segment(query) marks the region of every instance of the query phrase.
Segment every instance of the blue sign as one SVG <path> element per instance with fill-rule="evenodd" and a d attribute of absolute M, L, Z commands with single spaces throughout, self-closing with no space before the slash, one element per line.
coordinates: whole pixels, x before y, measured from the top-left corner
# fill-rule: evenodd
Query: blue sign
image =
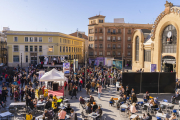
<path fill-rule="evenodd" d="M 70 72 L 70 63 L 63 63 L 63 68 L 64 74 L 69 74 Z"/>
<path fill-rule="evenodd" d="M 156 64 L 151 64 L 150 68 L 151 66 L 151 72 L 156 72 L 156 68 L 157 70 L 156 66 L 157 68 Z"/>

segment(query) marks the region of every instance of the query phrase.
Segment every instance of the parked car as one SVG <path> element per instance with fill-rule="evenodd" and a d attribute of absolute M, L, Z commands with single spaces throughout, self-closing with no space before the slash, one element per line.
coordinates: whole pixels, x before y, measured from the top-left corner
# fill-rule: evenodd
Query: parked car
<path fill-rule="evenodd" d="M 2 67 L 6 65 L 4 63 L 0 63 L 0 67 Z"/>

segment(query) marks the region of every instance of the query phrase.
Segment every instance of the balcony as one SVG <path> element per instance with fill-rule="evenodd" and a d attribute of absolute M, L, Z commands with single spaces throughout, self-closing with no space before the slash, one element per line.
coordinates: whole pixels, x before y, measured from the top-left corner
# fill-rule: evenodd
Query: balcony
<path fill-rule="evenodd" d="M 121 47 L 117 47 L 116 49 L 121 49 Z"/>
<path fill-rule="evenodd" d="M 99 39 L 99 41 L 103 41 L 103 39 Z"/>
<path fill-rule="evenodd" d="M 127 34 L 132 34 L 132 32 L 127 32 Z"/>
<path fill-rule="evenodd" d="M 101 33 L 103 33 L 103 31 L 98 32 Z"/>
<path fill-rule="evenodd" d="M 89 54 L 89 56 L 95 56 L 93 54 Z"/>
<path fill-rule="evenodd" d="M 121 34 L 123 32 L 117 32 L 117 34 Z"/>
<path fill-rule="evenodd" d="M 116 47 L 111 48 L 114 49 L 116 49 Z"/>
<path fill-rule="evenodd" d="M 115 32 L 111 32 L 111 34 L 118 34 Z"/>
<path fill-rule="evenodd" d="M 112 42 L 116 42 L 116 39 L 115 39 L 113 40 L 112 41 Z"/>
<path fill-rule="evenodd" d="M 131 39 L 128 39 L 128 41 L 131 41 Z"/>
<path fill-rule="evenodd" d="M 111 49 L 111 47 L 107 47 L 107 49 Z"/>
<path fill-rule="evenodd" d="M 109 32 L 108 30 L 107 34 L 111 34 L 110 30 Z"/>
<path fill-rule="evenodd" d="M 91 41 L 95 41 L 93 40 L 88 40 Z"/>
<path fill-rule="evenodd" d="M 89 32 L 89 34 L 94 34 L 94 32 Z"/>
<path fill-rule="evenodd" d="M 103 49 L 103 47 L 99 47 L 99 49 Z"/>
<path fill-rule="evenodd" d="M 1 51 L 3 51 L 7 50 L 7 48 L 1 48 Z"/>
<path fill-rule="evenodd" d="M 126 47 L 129 49 L 131 49 L 131 47 Z"/>

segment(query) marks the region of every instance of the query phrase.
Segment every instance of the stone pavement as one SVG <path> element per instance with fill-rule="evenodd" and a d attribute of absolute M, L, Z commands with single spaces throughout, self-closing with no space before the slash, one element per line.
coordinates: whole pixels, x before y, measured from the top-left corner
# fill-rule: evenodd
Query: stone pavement
<path fill-rule="evenodd" d="M 97 104 L 101 104 L 102 105 L 103 117 L 106 116 L 106 120 L 129 120 L 129 118 L 121 115 L 120 114 L 119 110 L 118 110 L 114 107 L 113 106 L 109 106 L 109 99 L 112 97 L 119 97 L 119 96 L 115 90 L 117 89 L 113 88 L 112 87 L 112 92 L 109 92 L 110 89 L 108 87 L 107 89 L 103 89 L 103 92 L 101 96 L 101 100 L 99 100 L 97 96 L 97 92 L 91 93 L 91 94 L 95 99 Z M 81 120 L 81 115 L 82 109 L 83 108 L 79 107 L 79 100 L 74 97 L 73 99 L 70 99 L 72 97 L 68 95 L 68 91 L 66 91 L 66 98 L 68 98 L 72 108 L 74 109 L 78 116 L 78 120 Z M 152 94 L 150 93 L 151 96 L 156 97 L 158 96 L 159 101 L 160 100 L 164 99 L 168 99 L 169 102 L 170 100 L 170 99 L 173 94 Z M 82 89 L 82 91 L 77 93 L 77 94 L 78 99 L 81 95 L 83 97 L 87 97 L 90 95 L 87 95 L 85 89 Z M 21 114 L 21 113 L 16 115 L 17 120 L 21 118 L 25 118 L 25 114 Z M 14 100 L 10 100 L 10 97 L 7 97 L 7 105 L 8 107 L 11 102 L 14 102 Z M 137 95 L 138 99 L 138 101 L 143 101 L 143 95 Z M 5 111 L 2 107 L 0 110 L 0 113 L 4 111 Z M 178 105 L 174 106 L 178 109 L 179 109 Z M 142 116 L 142 113 L 136 113 L 138 114 Z M 154 115 L 153 120 L 156 120 L 155 116 Z M 35 115 L 37 116 L 40 114 Z M 1 90 L 1 85 L 0 88 Z"/>

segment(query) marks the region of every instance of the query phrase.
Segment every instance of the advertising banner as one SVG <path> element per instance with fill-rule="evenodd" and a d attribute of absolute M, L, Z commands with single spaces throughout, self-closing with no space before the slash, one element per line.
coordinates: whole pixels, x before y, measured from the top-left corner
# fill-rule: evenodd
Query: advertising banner
<path fill-rule="evenodd" d="M 74 70 L 77 69 L 78 69 L 78 59 L 74 59 Z"/>
<path fill-rule="evenodd" d="M 151 64 L 150 67 L 151 72 L 156 72 L 156 68 L 157 70 L 156 65 L 157 64 Z"/>
<path fill-rule="evenodd" d="M 114 64 L 116 68 L 121 70 L 122 68 L 122 60 L 113 60 L 113 66 Z"/>
<path fill-rule="evenodd" d="M 64 74 L 70 74 L 70 63 L 69 62 L 67 63 L 63 63 L 63 70 Z"/>

